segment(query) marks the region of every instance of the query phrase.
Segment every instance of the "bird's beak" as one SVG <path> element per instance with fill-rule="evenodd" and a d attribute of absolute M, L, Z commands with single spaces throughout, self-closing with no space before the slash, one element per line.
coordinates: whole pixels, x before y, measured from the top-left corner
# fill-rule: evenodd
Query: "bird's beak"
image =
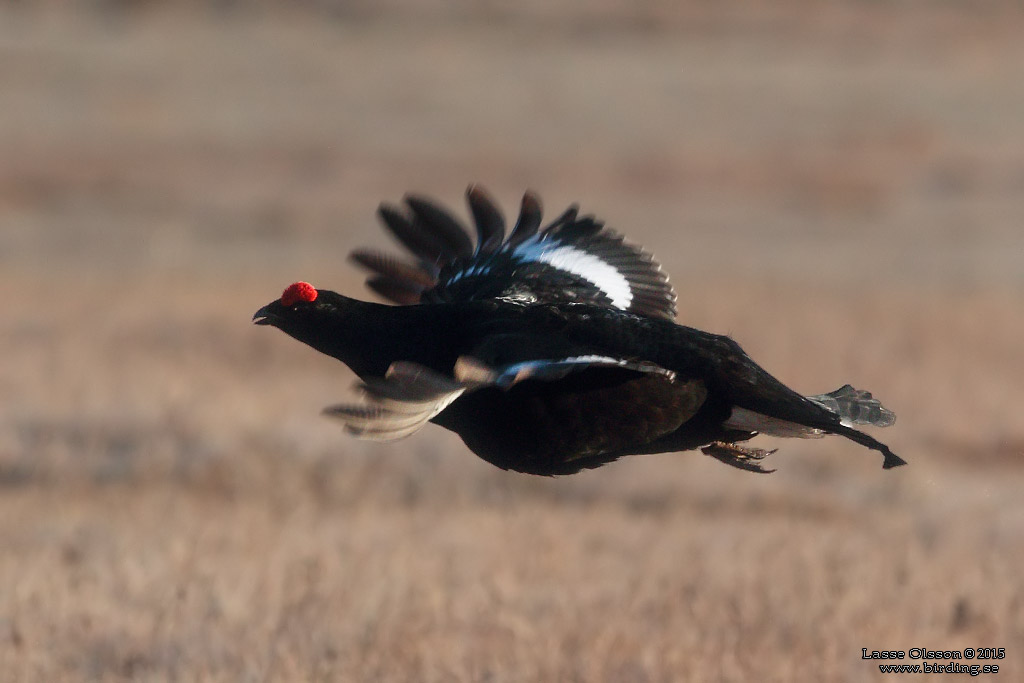
<path fill-rule="evenodd" d="M 273 310 L 274 302 L 259 309 L 254 315 L 252 320 L 255 325 L 272 325 L 277 316 L 274 314 Z"/>

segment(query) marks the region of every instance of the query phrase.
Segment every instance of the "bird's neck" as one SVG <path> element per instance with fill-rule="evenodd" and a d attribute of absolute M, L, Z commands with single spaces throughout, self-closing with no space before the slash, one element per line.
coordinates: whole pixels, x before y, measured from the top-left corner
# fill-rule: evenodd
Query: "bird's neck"
<path fill-rule="evenodd" d="M 360 377 L 383 376 L 392 362 L 406 360 L 437 367 L 439 371 L 449 371 L 456 357 L 454 338 L 457 332 L 442 307 L 430 305 L 406 306 L 391 306 L 351 299 L 347 299 L 337 310 L 324 315 L 317 323 L 300 330 L 285 330 L 291 335 L 316 349 L 345 363 Z"/>

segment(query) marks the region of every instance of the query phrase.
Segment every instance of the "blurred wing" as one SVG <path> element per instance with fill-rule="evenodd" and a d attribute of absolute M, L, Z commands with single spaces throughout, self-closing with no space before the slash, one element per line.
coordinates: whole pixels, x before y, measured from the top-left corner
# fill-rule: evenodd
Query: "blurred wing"
<path fill-rule="evenodd" d="M 484 403 L 468 403 L 468 410 L 455 411 L 455 417 L 441 422 L 469 440 L 501 441 L 527 434 L 537 444 L 528 455 L 544 462 L 568 462 L 614 452 L 652 440 L 674 430 L 696 413 L 706 398 L 706 389 L 700 380 L 680 381 L 675 373 L 650 363 L 593 355 L 547 360 L 532 360 L 493 368 L 473 357 L 459 357 L 452 378 L 413 363 L 394 363 L 384 378 L 360 385 L 366 399 L 362 404 L 331 406 L 324 413 L 343 421 L 348 431 L 361 438 L 386 441 L 411 435 L 458 400 L 480 392 Z"/>
<path fill-rule="evenodd" d="M 413 363 L 397 362 L 391 365 L 384 378 L 372 378 L 360 385 L 366 400 L 361 404 L 341 404 L 324 408 L 324 414 L 341 420 L 345 425 L 347 431 L 360 438 L 380 441 L 390 441 L 400 439 L 417 431 L 463 393 L 468 387 L 427 368 Z"/>
<path fill-rule="evenodd" d="M 653 317 L 674 319 L 676 296 L 666 276 L 650 254 L 631 244 L 590 215 L 581 217 L 574 205 L 542 230 L 540 201 L 530 192 L 524 196 L 517 223 L 506 240 L 504 219 L 496 205 L 481 188 L 472 185 L 466 193 L 477 234 L 475 248 L 468 232 L 454 216 L 427 199 L 411 196 L 405 198 L 409 211 L 383 204 L 379 213 L 386 228 L 419 260 L 415 265 L 372 250 L 356 250 L 351 258 L 377 274 L 368 280 L 369 287 L 396 303 L 465 301 L 498 298 L 528 303 L 588 303 Z"/>

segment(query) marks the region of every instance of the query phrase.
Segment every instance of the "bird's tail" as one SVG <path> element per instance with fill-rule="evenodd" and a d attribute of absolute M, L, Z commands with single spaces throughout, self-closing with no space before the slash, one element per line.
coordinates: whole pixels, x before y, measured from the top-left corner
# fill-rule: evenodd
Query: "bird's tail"
<path fill-rule="evenodd" d="M 883 469 L 889 469 L 906 464 L 906 461 L 898 456 L 886 445 L 882 443 L 865 433 L 844 425 L 829 429 L 831 433 L 843 436 L 870 449 L 880 452 L 884 456 Z"/>
<path fill-rule="evenodd" d="M 874 398 L 870 392 L 856 389 L 847 383 L 835 391 L 820 395 L 808 396 L 807 399 L 840 416 L 843 424 L 847 426 L 860 425 L 870 425 L 878 427 L 887 427 L 894 424 L 896 417 L 894 413 L 883 406 L 880 401 Z"/>
<path fill-rule="evenodd" d="M 859 390 L 847 384 L 832 392 L 806 397 L 811 401 L 838 415 L 841 420 L 841 428 L 828 430 L 882 453 L 884 457 L 883 468 L 887 469 L 906 464 L 904 460 L 895 454 L 885 445 L 868 435 L 853 428 L 853 425 L 870 425 L 878 427 L 887 427 L 894 424 L 896 417 L 894 413 L 883 406 L 880 401 L 874 398 L 870 392 Z"/>

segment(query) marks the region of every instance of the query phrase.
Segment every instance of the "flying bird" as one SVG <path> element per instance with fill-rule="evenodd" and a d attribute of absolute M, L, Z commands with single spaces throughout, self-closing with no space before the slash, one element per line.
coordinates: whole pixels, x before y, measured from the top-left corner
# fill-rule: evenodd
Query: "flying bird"
<path fill-rule="evenodd" d="M 543 228 L 540 200 L 530 191 L 524 195 L 515 225 L 506 236 L 504 215 L 484 189 L 472 184 L 466 192 L 476 240 L 453 214 L 429 198 L 408 194 L 402 206 L 382 204 L 377 212 L 385 228 L 412 254 L 409 260 L 374 250 L 356 249 L 350 259 L 371 272 L 367 286 L 398 306 L 358 300 L 299 281 L 287 287 L 280 298 L 259 309 L 252 320 L 259 325 L 270 325 L 349 366 L 360 379 L 361 400 L 325 408 L 325 414 L 338 419 L 357 437 L 387 442 L 409 436 L 430 422 L 455 432 L 476 455 L 501 468 L 539 475 L 570 474 L 627 456 L 696 449 L 741 469 L 768 473 L 760 461 L 772 452 L 741 444 L 758 434 L 806 438 L 839 435 L 883 454 L 886 469 L 906 463 L 886 446 L 855 426 L 890 426 L 896 417 L 869 393 L 846 385 L 830 393 L 803 397 L 758 366 L 731 338 L 676 324 L 676 294 L 655 258 L 573 205 Z"/>

